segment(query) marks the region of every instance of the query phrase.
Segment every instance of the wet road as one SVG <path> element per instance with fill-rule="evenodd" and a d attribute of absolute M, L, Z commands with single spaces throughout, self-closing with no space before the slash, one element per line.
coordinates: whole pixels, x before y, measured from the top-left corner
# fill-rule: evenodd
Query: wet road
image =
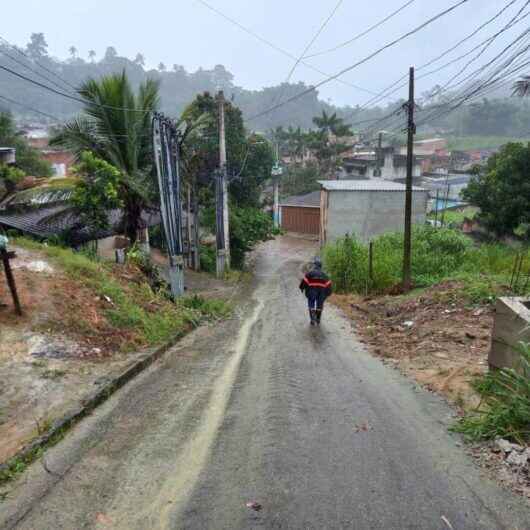
<path fill-rule="evenodd" d="M 35 529 L 260 529 L 494 529 L 525 530 L 530 528 L 530 511 L 528 504 L 495 486 L 474 467 L 447 429 L 453 412 L 436 397 L 418 390 L 398 374 L 363 352 L 347 322 L 331 307 L 326 311 L 321 329 L 309 328 L 304 299 L 297 289 L 301 266 L 313 250 L 306 242 L 284 239 L 264 245 L 258 255 L 256 288 L 235 319 L 223 324 L 201 329 L 188 337 L 164 359 L 117 394 L 46 455 L 45 466 L 35 463 L 0 508 L 0 528 Z M 249 501 L 257 501 L 263 507 L 259 513 L 244 506 Z"/>

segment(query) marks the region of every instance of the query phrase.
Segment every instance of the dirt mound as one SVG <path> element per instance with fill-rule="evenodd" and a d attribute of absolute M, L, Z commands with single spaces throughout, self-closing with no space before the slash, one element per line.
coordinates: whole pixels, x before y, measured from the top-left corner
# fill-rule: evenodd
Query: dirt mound
<path fill-rule="evenodd" d="M 443 394 L 459 407 L 468 408 L 476 405 L 478 399 L 470 384 L 472 377 L 486 371 L 493 321 L 493 308 L 489 306 L 472 306 L 460 294 L 462 285 L 458 282 L 446 282 L 423 291 L 397 297 L 388 296 L 373 298 L 335 295 L 332 300 L 354 319 L 356 330 L 373 353 L 387 360 L 428 388 Z"/>

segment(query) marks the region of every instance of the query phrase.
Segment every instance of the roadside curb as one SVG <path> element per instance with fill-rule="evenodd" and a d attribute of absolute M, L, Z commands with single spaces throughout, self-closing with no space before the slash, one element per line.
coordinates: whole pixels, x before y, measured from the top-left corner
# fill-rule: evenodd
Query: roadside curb
<path fill-rule="evenodd" d="M 2 475 L 16 469 L 21 462 L 28 465 L 37 459 L 45 449 L 54 445 L 58 442 L 65 433 L 94 411 L 98 407 L 129 382 L 152 365 L 161 358 L 182 339 L 184 335 L 178 335 L 160 347 L 149 350 L 138 360 L 120 374 L 90 394 L 82 400 L 80 405 L 70 410 L 54 422 L 49 430 L 32 441 L 5 462 L 0 465 L 0 487 L 2 483 Z"/>

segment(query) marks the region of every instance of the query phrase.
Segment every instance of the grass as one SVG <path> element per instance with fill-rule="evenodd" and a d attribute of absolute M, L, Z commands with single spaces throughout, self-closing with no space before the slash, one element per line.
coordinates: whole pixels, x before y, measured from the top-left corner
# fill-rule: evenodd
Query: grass
<path fill-rule="evenodd" d="M 520 365 L 515 369 L 504 369 L 491 372 L 474 380 L 473 385 L 482 399 L 478 409 L 462 418 L 452 429 L 459 432 L 472 441 L 488 440 L 500 437 L 508 439 L 524 445 L 530 442 L 530 346 L 524 343 L 521 347 L 521 356 Z"/>
<path fill-rule="evenodd" d="M 528 258 L 528 249 L 516 249 L 500 244 L 485 244 L 477 246 L 466 236 L 460 232 L 449 228 L 436 229 L 428 226 L 415 226 L 413 233 L 412 275 L 415 287 L 419 288 L 431 286 L 446 280 L 458 280 L 462 285 L 459 295 L 467 297 L 473 303 L 491 302 L 500 294 L 509 290 L 515 259 L 519 252 L 523 252 Z M 383 235 L 374 240 L 373 276 L 369 279 L 368 248 L 351 237 L 346 237 L 327 246 L 324 250 L 325 265 L 333 280 L 337 291 L 342 292 L 385 294 L 393 291 L 402 280 L 403 234 L 396 233 Z M 525 260 L 521 273 L 521 279 L 530 275 L 530 261 Z M 525 294 L 522 289 L 525 282 L 520 281 L 518 294 Z M 525 290 L 529 291 L 530 284 Z"/>
<path fill-rule="evenodd" d="M 448 210 L 444 212 L 439 211 L 437 216 L 437 220 L 440 221 L 443 219 L 446 226 L 459 226 L 463 223 L 466 218 L 473 219 L 480 209 L 470 206 L 469 206 L 459 210 Z M 434 220 L 436 216 L 435 212 L 431 212 L 428 218 Z"/>
<path fill-rule="evenodd" d="M 65 271 L 69 278 L 89 289 L 96 295 L 107 302 L 106 317 L 111 326 L 118 330 L 124 330 L 134 335 L 134 340 L 130 340 L 124 346 L 125 350 L 144 345 L 153 346 L 180 336 L 206 319 L 226 317 L 231 313 L 231 306 L 223 300 L 203 300 L 191 305 L 185 298 L 173 303 L 165 290 L 154 292 L 144 276 L 136 270 L 135 278 L 139 281 L 121 280 L 119 273 L 124 269 L 112 264 L 91 259 L 87 255 L 54 245 L 45 245 L 26 238 L 17 238 L 13 243 L 27 249 L 43 252 L 51 261 Z M 83 321 L 82 315 L 65 315 L 65 323 L 68 324 L 68 317 L 76 328 L 90 332 L 90 323 Z"/>

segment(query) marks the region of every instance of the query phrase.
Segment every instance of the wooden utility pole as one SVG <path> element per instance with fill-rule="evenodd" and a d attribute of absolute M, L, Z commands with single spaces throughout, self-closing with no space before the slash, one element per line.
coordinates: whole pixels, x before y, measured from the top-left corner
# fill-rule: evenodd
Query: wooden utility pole
<path fill-rule="evenodd" d="M 223 271 L 218 270 L 218 274 L 223 275 L 225 268 L 230 268 L 230 241 L 228 195 L 227 172 L 226 130 L 225 125 L 225 100 L 223 91 L 219 91 L 218 95 L 219 131 L 219 149 L 220 171 L 220 194 L 222 197 L 222 207 L 224 251 L 224 255 L 223 264 L 219 263 L 220 267 Z"/>
<path fill-rule="evenodd" d="M 414 137 L 416 130 L 414 119 L 415 102 L 414 91 L 414 66 L 409 69 L 409 99 L 407 105 L 408 118 L 407 129 L 408 133 L 407 148 L 407 164 L 406 187 L 405 214 L 404 241 L 403 274 L 403 287 L 406 292 L 411 289 L 411 262 L 412 240 L 412 191 L 413 177 Z"/>
<path fill-rule="evenodd" d="M 14 252 L 9 252 L 4 248 L 0 248 L 0 259 L 3 263 L 5 273 L 8 286 L 10 290 L 12 297 L 15 309 L 16 314 L 20 316 L 22 315 L 22 310 L 16 286 L 15 279 L 13 275 L 10 263 L 10 259 L 12 259 L 16 256 Z"/>

